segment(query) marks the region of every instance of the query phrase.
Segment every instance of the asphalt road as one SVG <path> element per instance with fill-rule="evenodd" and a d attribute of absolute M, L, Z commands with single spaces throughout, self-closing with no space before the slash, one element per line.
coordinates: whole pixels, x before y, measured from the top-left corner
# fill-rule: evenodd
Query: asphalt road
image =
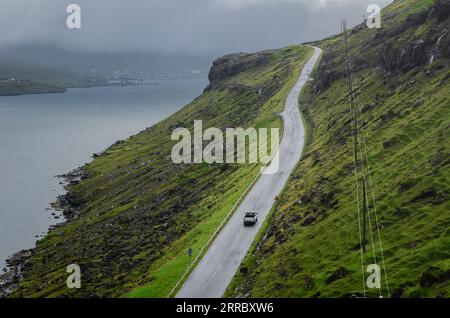
<path fill-rule="evenodd" d="M 282 190 L 290 175 L 300 159 L 304 144 L 305 131 L 298 108 L 298 99 L 301 92 L 321 54 L 321 49 L 314 47 L 314 54 L 304 67 L 298 80 L 287 97 L 285 108 L 281 115 L 284 123 L 284 130 L 279 149 L 279 168 L 276 174 L 262 174 L 229 221 L 219 234 L 177 294 L 176 298 L 218 298 L 222 297 L 242 261 L 253 242 L 264 220 L 273 206 L 275 198 Z M 243 227 L 243 216 L 248 211 L 257 211 L 260 219 L 255 227 Z M 271 165 L 277 165 L 274 160 Z"/>

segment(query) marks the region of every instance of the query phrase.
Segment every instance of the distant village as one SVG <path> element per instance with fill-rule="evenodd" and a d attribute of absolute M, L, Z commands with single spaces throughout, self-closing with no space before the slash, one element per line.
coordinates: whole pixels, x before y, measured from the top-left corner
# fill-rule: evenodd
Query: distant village
<path fill-rule="evenodd" d="M 149 84 L 149 83 L 149 81 L 142 79 L 137 79 L 117 78 L 105 78 L 106 82 L 107 85 L 116 86 L 138 85 L 142 85 Z M 150 84 L 154 84 L 152 83 L 150 83 Z"/>
<path fill-rule="evenodd" d="M 24 79 L 8 78 L 10 79 L 0 79 L 0 83 L 10 83 L 19 84 L 27 82 L 31 81 L 30 80 Z"/>
<path fill-rule="evenodd" d="M 86 73 L 80 72 L 80 76 L 87 77 L 83 80 L 87 80 L 90 86 L 131 86 L 152 85 L 156 85 L 160 84 L 159 80 L 165 79 L 188 78 L 194 76 L 202 76 L 205 71 L 195 70 L 185 70 L 177 72 L 148 72 L 123 70 L 119 69 L 109 70 L 92 68 Z M 14 86 L 19 86 L 26 85 L 28 83 L 35 82 L 35 80 L 12 77 L 10 78 L 0 78 L 0 84 L 8 84 Z M 142 76 L 149 79 L 137 78 Z"/>
<path fill-rule="evenodd" d="M 111 78 L 105 77 L 103 82 L 103 80 L 94 79 L 90 79 L 92 84 L 112 86 L 119 86 L 138 85 L 155 84 L 155 82 L 142 79 L 117 78 Z M 22 84 L 27 83 L 32 81 L 28 79 L 7 78 L 9 79 L 0 79 L 0 85 L 1 83 L 12 84 Z"/>

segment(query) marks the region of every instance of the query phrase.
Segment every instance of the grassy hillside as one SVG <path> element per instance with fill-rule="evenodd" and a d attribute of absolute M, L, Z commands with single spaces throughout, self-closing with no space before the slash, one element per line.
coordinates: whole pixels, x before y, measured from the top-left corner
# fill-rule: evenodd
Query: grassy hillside
<path fill-rule="evenodd" d="M 450 34 L 450 1 L 397 0 L 383 11 L 383 26 L 380 30 L 368 29 L 362 25 L 350 31 L 349 39 L 350 55 L 356 80 L 368 153 L 368 162 L 372 171 L 380 233 L 386 269 L 383 273 L 381 291 L 384 298 L 388 296 L 384 273 L 388 280 L 390 296 L 395 297 L 450 297 L 450 203 L 449 135 L 450 123 Z M 354 191 L 352 119 L 349 107 L 344 65 L 344 51 L 342 34 L 314 44 L 322 47 L 325 52 L 313 82 L 301 98 L 301 107 L 312 128 L 311 143 L 274 210 L 273 217 L 263 237 L 247 256 L 227 292 L 227 296 L 250 297 L 347 297 L 363 295 L 363 288 L 358 221 Z M 374 263 L 373 256 L 377 256 L 377 263 L 381 265 L 381 252 L 378 240 L 374 211 L 371 205 L 372 229 L 375 236 L 373 249 L 369 235 L 368 250 L 363 256 L 364 265 Z M 367 290 L 367 296 L 378 297 L 378 290 Z"/>
<path fill-rule="evenodd" d="M 281 119 L 275 114 L 284 108 L 284 102 L 290 88 L 298 77 L 303 64 L 312 53 L 311 48 L 296 46 L 278 50 L 228 56 L 216 61 L 210 75 L 211 84 L 204 93 L 190 104 L 164 121 L 126 140 L 118 142 L 81 170 L 73 174 L 68 195 L 60 200 L 65 208 L 65 215 L 70 219 L 67 223 L 51 230 L 49 234 L 37 243 L 37 247 L 24 265 L 24 278 L 11 296 L 42 297 L 85 297 L 89 296 L 108 297 L 126 296 L 133 297 L 166 297 L 205 243 L 258 174 L 260 165 L 241 165 L 173 164 L 170 157 L 171 150 L 175 142 L 170 140 L 171 132 L 178 127 L 192 128 L 194 120 L 203 120 L 203 127 L 281 127 Z M 82 272 L 82 290 L 69 290 L 66 286 L 66 267 L 73 263 L 80 265 Z M 187 254 L 190 247 L 193 251 L 192 257 Z"/>
<path fill-rule="evenodd" d="M 67 87 L 82 87 L 105 84 L 102 80 L 79 75 L 69 71 L 63 70 L 49 69 L 32 65 L 20 64 L 6 60 L 0 60 L 0 96 L 28 94 L 47 93 L 53 93 L 64 92 Z M 6 81 L 13 78 L 21 81 Z"/>
<path fill-rule="evenodd" d="M 52 93 L 57 93 L 64 92 L 65 88 L 61 86 L 53 84 L 49 84 L 38 82 L 33 82 L 17 83 L 9 82 L 7 83 L 0 83 L 0 96 L 7 96 L 29 94 Z"/>

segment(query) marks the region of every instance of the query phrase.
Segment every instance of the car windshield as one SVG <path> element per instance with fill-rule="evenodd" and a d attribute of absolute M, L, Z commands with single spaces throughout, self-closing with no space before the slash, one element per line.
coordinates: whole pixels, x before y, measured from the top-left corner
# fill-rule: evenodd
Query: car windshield
<path fill-rule="evenodd" d="M 247 213 L 246 213 L 245 217 L 253 217 L 257 214 L 253 212 L 249 212 Z"/>

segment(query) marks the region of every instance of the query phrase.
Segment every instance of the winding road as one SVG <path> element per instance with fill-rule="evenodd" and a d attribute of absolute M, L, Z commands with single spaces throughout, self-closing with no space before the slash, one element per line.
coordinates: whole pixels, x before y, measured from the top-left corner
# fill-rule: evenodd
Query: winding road
<path fill-rule="evenodd" d="M 298 107 L 299 96 L 322 52 L 319 48 L 313 47 L 314 51 L 313 55 L 303 68 L 300 77 L 290 92 L 286 100 L 285 109 L 281 114 L 284 125 L 284 130 L 279 149 L 279 170 L 273 174 L 262 173 L 260 177 L 249 192 L 228 222 L 221 231 L 177 294 L 176 298 L 218 298 L 222 297 L 242 261 L 252 244 L 257 234 L 274 203 L 275 197 L 280 194 L 288 180 L 290 175 L 300 159 L 304 145 L 305 131 Z M 243 227 L 243 217 L 246 211 L 257 211 L 259 215 L 259 220 L 255 227 Z M 277 165 L 274 160 L 271 165 Z M 267 169 L 274 169 L 270 165 Z"/>

